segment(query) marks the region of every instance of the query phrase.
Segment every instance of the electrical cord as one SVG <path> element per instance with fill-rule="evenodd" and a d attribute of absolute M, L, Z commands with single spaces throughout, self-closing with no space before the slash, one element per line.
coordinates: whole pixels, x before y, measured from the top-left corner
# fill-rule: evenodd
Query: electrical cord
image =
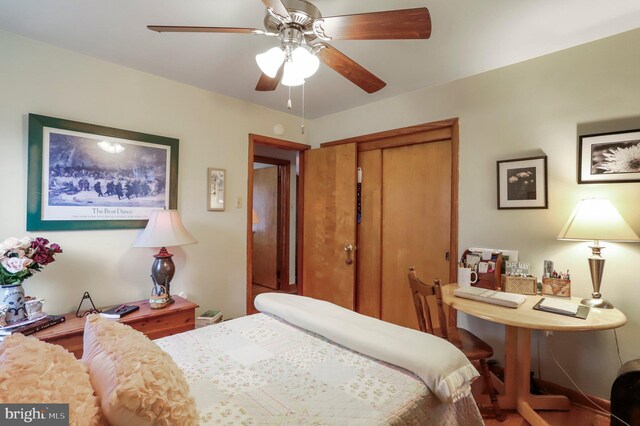
<path fill-rule="evenodd" d="M 631 425 L 613 414 L 604 409 L 597 404 L 588 396 L 581 389 L 567 372 L 561 365 L 557 359 L 553 350 L 553 346 L 550 337 L 549 340 L 549 348 L 552 358 L 556 364 L 571 382 L 578 391 L 596 408 L 596 411 L 609 415 L 624 424 L 624 425 L 631 426 Z M 616 336 L 616 343 L 617 341 L 617 334 Z"/>
<path fill-rule="evenodd" d="M 616 329 L 613 329 L 614 334 L 615 338 L 617 353 L 619 359 L 620 365 L 621 368 L 623 364 L 620 353 L 620 349 Z"/>
<path fill-rule="evenodd" d="M 537 362 L 538 378 L 541 382 L 542 380 L 541 369 L 540 350 L 540 336 L 541 332 L 539 330 L 536 334 L 537 348 Z"/>

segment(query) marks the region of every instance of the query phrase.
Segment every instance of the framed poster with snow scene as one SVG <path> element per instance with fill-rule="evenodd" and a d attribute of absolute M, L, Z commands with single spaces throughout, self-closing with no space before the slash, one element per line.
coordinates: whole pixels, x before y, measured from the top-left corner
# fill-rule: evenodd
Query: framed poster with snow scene
<path fill-rule="evenodd" d="M 179 140 L 171 138 L 112 128 L 33 114 L 29 114 L 29 143 L 27 209 L 27 230 L 77 230 L 100 229 L 144 228 L 152 210 L 177 207 L 178 150 Z"/>

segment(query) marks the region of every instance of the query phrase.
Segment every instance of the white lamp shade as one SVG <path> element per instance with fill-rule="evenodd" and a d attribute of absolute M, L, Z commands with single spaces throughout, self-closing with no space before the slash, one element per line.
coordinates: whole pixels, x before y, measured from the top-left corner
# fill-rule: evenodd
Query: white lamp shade
<path fill-rule="evenodd" d="M 156 248 L 186 245 L 197 243 L 197 241 L 186 229 L 183 225 L 177 210 L 157 210 L 152 212 L 147 225 L 143 232 L 139 235 L 134 244 L 134 247 L 158 247 Z"/>
<path fill-rule="evenodd" d="M 277 74 L 279 69 L 283 62 L 285 58 L 285 52 L 279 47 L 275 47 L 261 54 L 256 55 L 256 61 L 259 67 L 264 74 L 273 79 Z"/>
<path fill-rule="evenodd" d="M 320 61 L 316 56 L 312 54 L 306 49 L 302 47 L 298 47 L 293 51 L 292 56 L 292 61 L 294 65 L 299 71 L 304 79 L 308 78 L 315 74 L 319 67 Z"/>
<path fill-rule="evenodd" d="M 636 242 L 640 242 L 640 238 L 626 222 L 619 213 L 610 201 L 605 199 L 584 199 L 578 204 L 568 221 L 558 236 L 559 240 L 589 241 Z"/>
<path fill-rule="evenodd" d="M 305 81 L 303 77 L 300 69 L 293 64 L 293 62 L 287 61 L 284 65 L 284 71 L 283 76 L 281 81 L 283 85 L 288 86 L 298 86 L 303 85 Z"/>

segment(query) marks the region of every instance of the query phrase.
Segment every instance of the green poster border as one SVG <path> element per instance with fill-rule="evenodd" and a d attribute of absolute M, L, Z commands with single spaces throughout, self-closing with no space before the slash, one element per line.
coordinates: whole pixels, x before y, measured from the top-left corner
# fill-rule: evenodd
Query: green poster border
<path fill-rule="evenodd" d="M 178 181 L 178 156 L 179 143 L 178 139 L 113 128 L 35 114 L 29 113 L 28 151 L 27 213 L 27 231 L 87 230 L 119 229 L 142 228 L 146 226 L 147 220 L 92 220 L 86 221 L 64 220 L 42 220 L 43 131 L 44 127 L 54 128 L 138 141 L 171 147 L 169 181 L 169 209 L 177 209 Z"/>

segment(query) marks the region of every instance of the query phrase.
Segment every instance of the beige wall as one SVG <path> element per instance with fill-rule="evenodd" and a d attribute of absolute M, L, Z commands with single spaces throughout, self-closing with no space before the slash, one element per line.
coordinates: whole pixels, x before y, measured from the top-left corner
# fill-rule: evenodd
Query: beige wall
<path fill-rule="evenodd" d="M 571 269 L 574 295 L 587 296 L 592 291 L 586 258 L 590 252 L 586 243 L 556 241 L 556 237 L 578 201 L 586 197 L 608 197 L 635 230 L 640 234 L 640 183 L 595 185 L 578 185 L 576 181 L 577 135 L 616 129 L 640 128 L 640 55 L 636 52 L 640 42 L 640 31 L 634 31 L 603 40 L 437 87 L 418 91 L 315 120 L 311 124 L 310 135 L 312 144 L 454 117 L 460 117 L 460 250 L 470 246 L 510 248 L 520 250 L 520 260 L 531 262 L 534 274 L 540 276 L 544 259 L 554 260 L 558 269 Z M 585 391 L 605 397 L 609 396 L 610 386 L 619 367 L 613 331 L 580 333 L 557 333 L 548 340 L 540 336 L 540 352 L 543 378 L 569 386 L 549 355 L 550 344 L 561 363 Z M 640 275 L 636 269 L 640 259 L 640 244 L 608 244 L 604 254 L 607 259 L 602 290 L 606 297 L 627 314 L 630 323 L 618 331 L 623 361 L 640 357 Z M 544 152 L 549 157 L 549 210 L 496 210 L 496 160 L 524 157 Z M 460 321 L 492 343 L 500 355 L 503 338 L 502 328 L 477 319 L 464 319 Z"/>
<path fill-rule="evenodd" d="M 0 238 L 25 235 L 27 163 L 27 113 L 33 113 L 176 138 L 180 139 L 179 184 L 179 209 L 186 227 L 199 240 L 199 244 L 171 249 L 178 270 L 172 284 L 173 293 L 184 291 L 203 309 L 222 309 L 226 318 L 245 314 L 247 151 L 249 133 L 273 136 L 272 127 L 278 122 L 290 131 L 281 138 L 305 142 L 296 131 L 299 127 L 299 118 L 155 76 L 119 66 L 0 31 L 0 181 Z M 96 304 L 105 305 L 148 297 L 151 289 L 149 274 L 155 250 L 131 248 L 138 230 L 103 231 L 34 232 L 60 244 L 65 251 L 54 264 L 24 283 L 27 293 L 48 299 L 45 306 L 51 314 L 75 310 L 84 291 L 89 290 Z M 206 211 L 206 167 L 219 167 L 227 170 L 227 209 L 223 212 Z M 242 208 L 235 207 L 237 197 L 242 198 Z"/>

